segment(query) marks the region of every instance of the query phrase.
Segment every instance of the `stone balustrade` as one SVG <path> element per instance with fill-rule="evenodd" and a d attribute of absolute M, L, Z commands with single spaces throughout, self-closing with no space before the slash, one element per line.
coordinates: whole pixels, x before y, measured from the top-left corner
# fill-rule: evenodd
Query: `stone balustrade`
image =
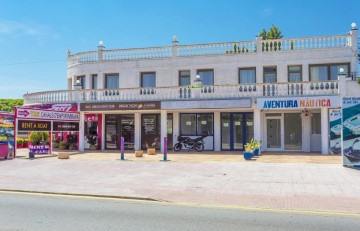
<path fill-rule="evenodd" d="M 286 96 L 301 96 L 324 95 L 338 95 L 338 81 L 324 81 L 320 82 L 308 82 L 286 83 L 269 83 L 247 84 L 225 85 L 203 86 L 200 88 L 176 87 L 141 88 L 113 89 L 96 89 L 74 90 L 50 91 L 46 92 L 32 93 L 24 95 L 24 105 L 44 103 L 69 102 L 93 102 L 120 101 L 126 102 L 131 101 L 157 101 L 180 100 L 215 99 L 228 99 L 248 97 L 253 98 L 267 96 L 271 97 Z"/>
<path fill-rule="evenodd" d="M 351 46 L 351 35 L 340 35 L 336 36 L 309 37 L 305 38 L 288 38 L 273 40 L 262 40 L 242 42 L 215 43 L 211 44 L 179 45 L 143 48 L 108 50 L 103 50 L 84 52 L 71 55 L 68 56 L 68 64 L 69 66 L 80 63 L 85 63 L 101 61 L 120 61 L 146 59 L 154 59 L 176 57 L 201 56 L 230 54 L 244 54 L 258 52 L 273 52 L 297 50 L 328 49 Z M 257 47 L 261 47 L 261 49 L 257 49 Z"/>

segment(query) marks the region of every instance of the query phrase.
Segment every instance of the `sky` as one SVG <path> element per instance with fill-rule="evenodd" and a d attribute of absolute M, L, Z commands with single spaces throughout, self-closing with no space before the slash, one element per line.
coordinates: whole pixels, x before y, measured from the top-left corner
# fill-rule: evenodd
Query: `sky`
<path fill-rule="evenodd" d="M 103 41 L 106 49 L 115 49 L 136 48 L 171 45 L 172 36 L 176 35 L 180 44 L 197 44 L 254 40 L 256 35 L 264 28 L 268 30 L 273 24 L 279 27 L 286 38 L 348 34 L 352 22 L 356 22 L 360 27 L 360 1 L 356 0 L 345 1 L 327 0 L 267 1 L 253 0 L 249 1 L 235 0 L 182 0 L 178 1 L 164 0 L 113 0 L 70 0 L 55 1 L 43 0 L 0 0 L 0 98 L 22 98 L 24 94 L 44 91 L 65 90 L 67 86 L 66 75 L 68 48 L 73 53 L 96 50 L 99 40 Z"/>

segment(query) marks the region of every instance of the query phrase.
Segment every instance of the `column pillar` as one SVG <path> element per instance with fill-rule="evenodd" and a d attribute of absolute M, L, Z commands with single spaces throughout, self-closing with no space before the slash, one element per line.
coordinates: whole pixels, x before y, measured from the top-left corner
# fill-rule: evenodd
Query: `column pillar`
<path fill-rule="evenodd" d="M 83 139 L 85 139 L 84 134 L 84 116 L 85 118 L 84 112 L 80 112 L 79 130 L 79 151 L 83 152 L 84 150 L 84 144 L 85 140 Z"/>
<path fill-rule="evenodd" d="M 261 127 L 262 129 L 261 122 L 261 109 L 259 109 L 255 108 L 254 111 L 254 122 L 253 120 L 254 126 L 254 139 L 258 140 L 262 140 L 262 132 Z"/>
<path fill-rule="evenodd" d="M 179 128 L 180 122 L 179 114 L 178 112 L 174 112 L 173 115 L 173 144 L 174 146 L 177 142 L 177 138 L 180 133 L 180 126 Z"/>
<path fill-rule="evenodd" d="M 167 137 L 167 111 L 165 110 L 161 110 L 161 132 L 160 139 L 161 149 L 161 153 L 164 153 L 164 137 Z"/>
<path fill-rule="evenodd" d="M 214 151 L 221 151 L 221 115 L 219 111 L 215 111 L 214 114 L 214 147 Z"/>
<path fill-rule="evenodd" d="M 105 114 L 102 114 L 101 120 L 102 126 L 102 133 L 101 146 L 101 150 L 105 150 L 106 147 L 105 146 L 106 137 L 105 130 Z"/>
<path fill-rule="evenodd" d="M 321 153 L 324 154 L 329 154 L 329 123 L 328 112 L 328 108 L 321 108 Z"/>
<path fill-rule="evenodd" d="M 135 113 L 134 116 L 134 124 L 135 122 L 134 129 L 134 144 L 135 150 L 140 150 L 141 148 L 141 114 L 139 113 Z"/>

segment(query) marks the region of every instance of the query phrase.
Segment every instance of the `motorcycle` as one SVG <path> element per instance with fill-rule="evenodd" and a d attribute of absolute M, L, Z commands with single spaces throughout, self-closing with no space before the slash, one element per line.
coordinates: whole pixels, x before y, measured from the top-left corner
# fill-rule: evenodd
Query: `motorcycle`
<path fill-rule="evenodd" d="M 204 150 L 204 146 L 205 142 L 202 140 L 208 135 L 202 135 L 202 136 L 192 139 L 192 138 L 184 136 L 178 136 L 177 141 L 179 142 L 174 145 L 174 151 L 179 151 L 181 150 L 183 146 L 189 150 L 195 150 L 198 152 L 200 152 Z"/>

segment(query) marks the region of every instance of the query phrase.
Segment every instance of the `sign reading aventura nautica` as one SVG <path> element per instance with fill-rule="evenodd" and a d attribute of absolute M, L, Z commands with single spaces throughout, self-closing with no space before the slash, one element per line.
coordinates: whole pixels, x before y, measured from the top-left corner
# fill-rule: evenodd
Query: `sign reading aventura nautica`
<path fill-rule="evenodd" d="M 70 121 L 79 121 L 80 118 L 78 113 L 70 112 L 47 111 L 43 110 L 25 109 L 18 109 L 17 112 L 17 117 L 19 118 L 28 119 L 47 120 L 51 120 Z"/>
<path fill-rule="evenodd" d="M 356 167 L 360 167 L 360 97 L 343 97 L 342 104 L 342 121 L 343 127 L 342 132 L 343 146 L 342 144 L 343 154 L 343 165 L 346 166 Z"/>
<path fill-rule="evenodd" d="M 313 97 L 309 98 L 305 97 L 289 98 L 274 98 L 270 99 L 266 98 L 258 98 L 257 101 L 257 108 L 266 109 L 281 109 L 304 108 L 311 108 L 334 107 L 338 107 L 339 105 L 339 98 L 336 96 L 330 96 L 326 97 Z"/>

